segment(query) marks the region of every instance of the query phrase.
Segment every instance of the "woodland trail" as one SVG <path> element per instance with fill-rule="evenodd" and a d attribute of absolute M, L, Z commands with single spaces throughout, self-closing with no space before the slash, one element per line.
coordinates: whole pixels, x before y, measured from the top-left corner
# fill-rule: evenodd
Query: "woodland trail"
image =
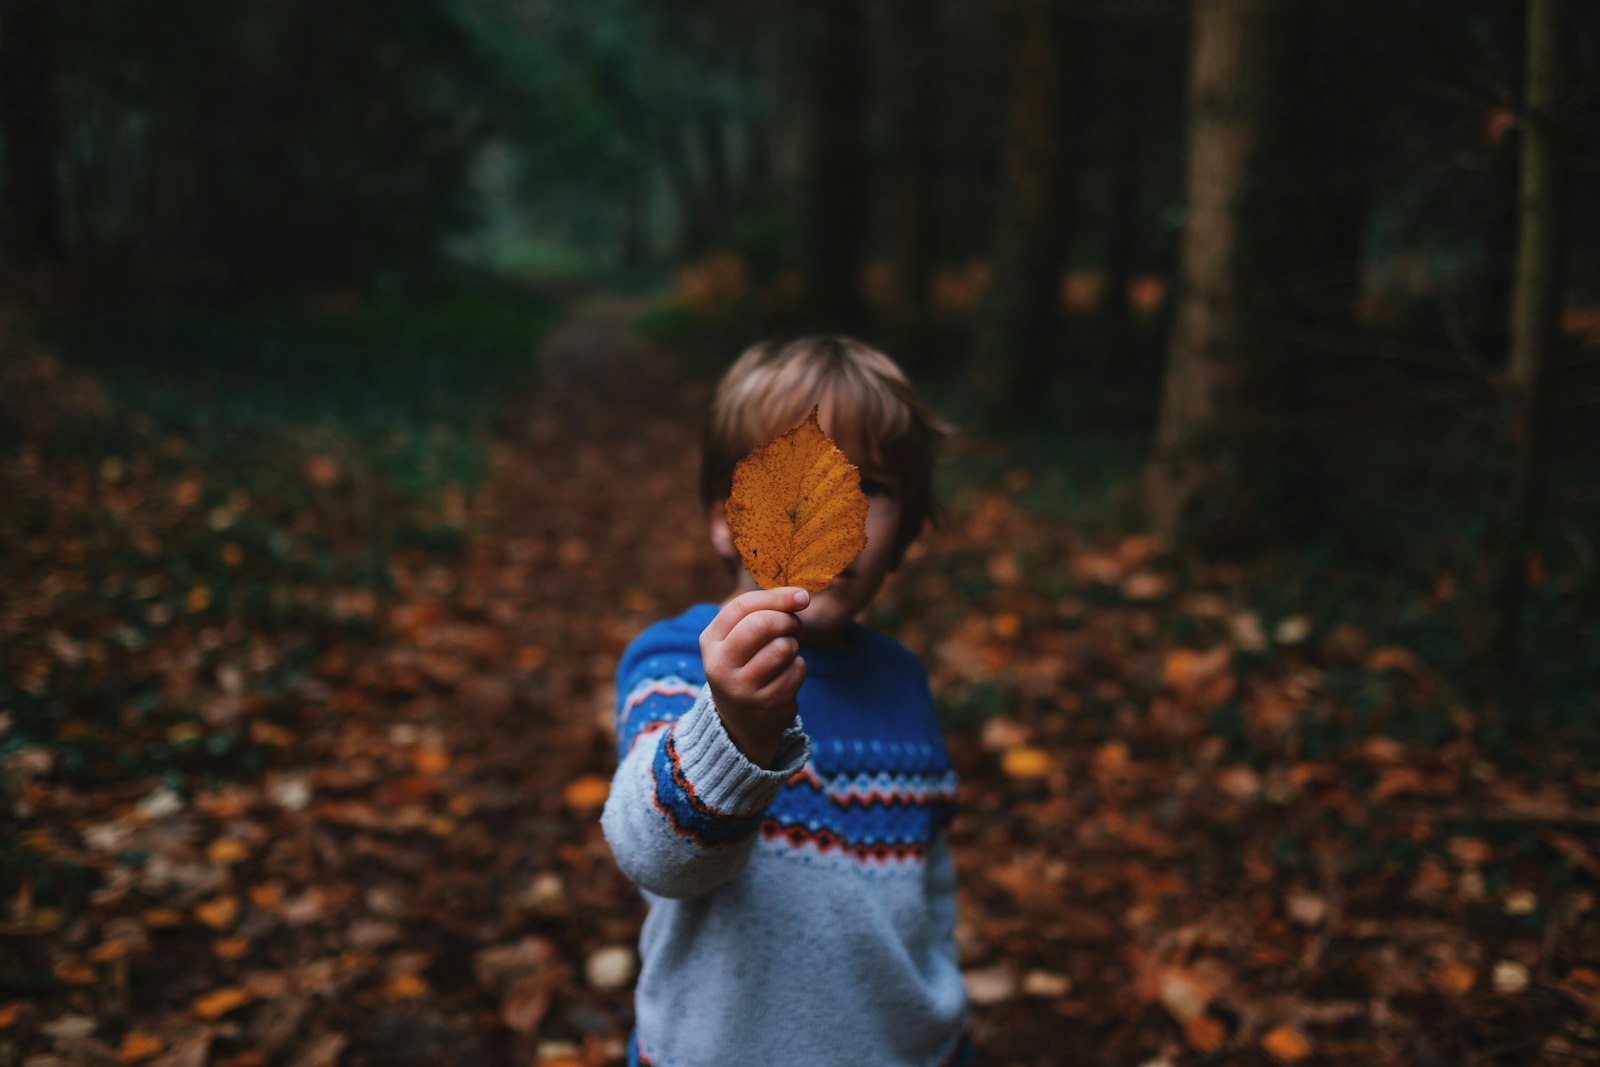
<path fill-rule="evenodd" d="M 700 391 L 675 380 L 675 360 L 630 333 L 634 304 L 606 297 L 578 306 L 541 347 L 541 385 L 506 408 L 492 458 L 493 479 L 473 504 L 477 534 L 460 571 L 414 573 L 407 602 L 391 612 L 391 643 L 377 664 L 353 670 L 356 690 L 393 690 L 399 706 L 371 709 L 370 730 L 429 771 L 378 784 L 373 800 L 447 811 L 433 855 L 374 853 L 371 860 L 417 878 L 403 893 L 405 940 L 415 943 L 429 995 L 380 1005 L 349 1052 L 372 1063 L 463 1063 L 463 1041 L 477 1063 L 523 1063 L 567 1054 L 588 1065 L 617 1062 L 631 1019 L 629 974 L 584 976 L 586 960 L 630 960 L 643 910 L 637 892 L 616 872 L 598 829 L 597 812 L 615 758 L 611 731 L 614 663 L 629 639 L 654 619 L 710 594 L 725 578 L 705 543 L 695 489 Z M 351 749 L 348 726 L 329 755 Z M 381 873 L 366 898 L 391 884 Z M 503 1025 L 481 1028 L 484 1011 Z"/>

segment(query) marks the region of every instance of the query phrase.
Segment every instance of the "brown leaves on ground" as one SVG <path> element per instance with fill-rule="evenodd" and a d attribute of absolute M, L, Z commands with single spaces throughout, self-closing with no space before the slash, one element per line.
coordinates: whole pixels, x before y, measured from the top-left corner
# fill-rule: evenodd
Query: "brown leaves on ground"
<path fill-rule="evenodd" d="M 725 516 L 745 568 L 763 589 L 794 585 L 812 592 L 821 591 L 860 554 L 866 543 L 865 525 L 870 503 L 860 489 L 860 473 L 821 428 L 816 407 L 801 424 L 757 447 L 736 466 Z"/>
<path fill-rule="evenodd" d="M 1447 684 L 1418 656 L 1256 604 L 1237 569 L 1181 574 L 1149 538 L 1098 538 L 1018 507 L 1028 474 L 1015 472 L 951 499 L 952 522 L 913 552 L 878 608 L 925 661 L 952 723 L 950 747 L 963 781 L 953 843 L 962 883 L 958 942 L 985 1062 L 1011 1067 L 1095 1064 L 1595 1062 L 1600 1003 L 1597 781 L 1583 754 L 1552 746 L 1538 772 L 1510 770 L 1460 728 L 1432 743 L 1390 735 L 1380 717 L 1356 732 L 1348 680 L 1381 712 Z M 695 426 L 704 394 L 653 387 L 622 395 L 556 372 L 516 434 L 494 446 L 494 481 L 472 508 L 489 519 L 458 566 L 400 551 L 389 560 L 393 596 L 361 599 L 356 615 L 372 627 L 331 630 L 291 693 L 261 770 L 57 789 L 49 751 L 11 752 L 5 779 L 18 828 L 0 915 L 0 1049 L 38 1049 L 38 1063 L 240 1067 L 544 1063 L 604 1067 L 624 1062 L 642 901 L 614 866 L 595 820 L 616 758 L 610 728 L 616 655 L 650 621 L 726 591 L 694 494 Z M 228 658 L 200 677 L 198 626 L 159 648 L 169 685 L 249 721 L 258 683 Z M 629 352 L 618 319 L 582 313 L 550 343 L 556 371 Z M 65 631 L 24 666 L 41 677 L 86 654 Z M 272 632 L 260 632 L 255 655 L 272 657 Z M 610 368 L 606 384 L 639 382 Z"/>

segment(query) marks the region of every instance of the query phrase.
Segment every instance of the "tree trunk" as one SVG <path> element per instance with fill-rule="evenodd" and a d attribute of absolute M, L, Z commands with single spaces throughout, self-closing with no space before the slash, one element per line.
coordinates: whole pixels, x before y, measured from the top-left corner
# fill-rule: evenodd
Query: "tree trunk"
<path fill-rule="evenodd" d="M 936 13 L 924 0 L 896 0 L 892 8 L 892 31 L 896 45 L 893 59 L 890 126 L 895 149 L 890 169 L 890 186 L 893 191 L 889 227 L 890 253 L 889 334 L 896 357 L 911 367 L 935 374 L 938 370 L 936 353 L 932 349 L 930 292 L 935 224 L 933 179 L 936 165 L 936 113 L 932 76 Z"/>
<path fill-rule="evenodd" d="M 60 262 L 65 252 L 57 155 L 60 134 L 55 81 L 55 4 L 48 0 L 0 0 L 0 138 L 4 145 L 5 168 L 4 233 L 18 264 L 28 267 Z"/>
<path fill-rule="evenodd" d="M 864 14 L 859 0 L 821 0 L 813 63 L 813 132 L 809 171 L 811 194 L 807 272 L 808 314 L 813 328 L 834 332 L 856 332 L 864 329 L 866 316 L 861 290 L 867 219 L 866 182 L 868 163 L 862 127 L 865 98 Z"/>
<path fill-rule="evenodd" d="M 1255 533 L 1249 481 L 1264 419 L 1274 411 L 1273 355 L 1274 265 L 1266 256 L 1268 231 L 1290 220 L 1264 217 L 1260 169 L 1263 141 L 1271 130 L 1283 88 L 1281 19 L 1291 5 L 1283 0 L 1196 0 L 1190 61 L 1187 217 L 1180 253 L 1179 296 L 1165 374 L 1153 456 L 1146 473 L 1146 501 L 1155 529 L 1173 544 L 1211 551 L 1241 549 Z"/>
<path fill-rule="evenodd" d="M 1059 5 L 1051 0 L 1018 0 L 1019 33 L 1002 159 L 1002 175 L 991 281 L 980 317 L 973 362 L 966 375 L 981 418 L 990 422 L 1040 413 L 1059 358 L 1060 288 L 1064 223 L 1070 201 L 1068 154 L 1063 131 L 1067 77 L 1066 33 Z"/>
<path fill-rule="evenodd" d="M 1566 208 L 1566 154 L 1558 110 L 1562 94 L 1560 25 L 1565 0 L 1530 0 L 1527 17 L 1526 77 L 1521 134 L 1518 227 L 1510 317 L 1511 338 L 1507 374 L 1507 421 L 1511 482 L 1498 544 L 1489 554 L 1493 587 L 1485 679 L 1487 693 L 1495 696 L 1503 690 L 1515 664 L 1530 554 L 1536 550 L 1545 494 L 1550 371 L 1557 348 Z"/>

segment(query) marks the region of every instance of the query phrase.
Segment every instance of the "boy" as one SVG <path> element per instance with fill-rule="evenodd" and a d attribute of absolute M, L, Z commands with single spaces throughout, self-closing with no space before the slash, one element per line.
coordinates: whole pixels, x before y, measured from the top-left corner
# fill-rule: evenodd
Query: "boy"
<path fill-rule="evenodd" d="M 901 370 L 886 355 L 852 339 L 824 337 L 752 347 L 729 368 L 715 394 L 706 432 L 701 485 L 713 546 L 738 576 L 736 590 L 722 605 L 702 604 L 644 631 L 623 654 L 618 673 L 620 764 L 601 820 L 616 860 L 647 897 L 630 1064 L 688 1067 L 765 1064 L 781 1067 L 929 1067 L 970 1062 L 965 993 L 954 944 L 955 872 L 945 835 L 956 787 L 922 667 L 909 650 L 855 623 L 933 511 L 930 480 L 943 428 L 923 407 Z M 736 462 L 758 444 L 797 425 L 816 404 L 823 428 L 859 468 L 869 504 L 866 548 L 826 589 L 813 595 L 792 587 L 762 591 L 742 568 L 723 512 Z"/>

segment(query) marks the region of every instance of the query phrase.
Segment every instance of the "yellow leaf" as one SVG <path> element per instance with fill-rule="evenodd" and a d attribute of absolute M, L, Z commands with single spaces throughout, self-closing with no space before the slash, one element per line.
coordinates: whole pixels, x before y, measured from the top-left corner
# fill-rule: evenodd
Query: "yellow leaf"
<path fill-rule="evenodd" d="M 1031 779 L 1045 777 L 1053 768 L 1053 762 L 1048 753 L 1039 748 L 1026 746 L 1017 746 L 1006 751 L 1001 762 L 1002 771 L 1007 777 L 1015 779 Z"/>
<path fill-rule="evenodd" d="M 603 806 L 609 794 L 609 780 L 596 775 L 587 775 L 568 782 L 563 791 L 563 799 L 568 807 L 581 810 L 596 809 Z"/>
<path fill-rule="evenodd" d="M 792 586 L 820 592 L 860 554 L 866 543 L 865 525 L 870 503 L 860 489 L 860 473 L 821 429 L 816 407 L 802 424 L 754 449 L 735 469 L 731 495 L 726 506 L 727 521 L 746 570 L 763 589 Z"/>
<path fill-rule="evenodd" d="M 236 897 L 224 896 L 215 898 L 199 905 L 195 909 L 195 915 L 203 923 L 213 929 L 222 930 L 231 926 L 237 918 L 239 907 Z"/>
<path fill-rule="evenodd" d="M 1262 1037 L 1260 1041 L 1261 1047 L 1276 1059 L 1285 1062 L 1296 1062 L 1310 1056 L 1312 1050 L 1308 1041 L 1300 1031 L 1292 1026 L 1285 1024 L 1277 1027 Z"/>
<path fill-rule="evenodd" d="M 226 987 L 201 996 L 192 1003 L 191 1010 L 200 1017 L 209 1020 L 219 1018 L 252 1000 L 252 995 L 248 990 L 237 987 Z"/>
<path fill-rule="evenodd" d="M 114 1055 L 118 1063 L 134 1063 L 148 1058 L 162 1051 L 165 1047 L 165 1041 L 158 1036 L 140 1031 L 130 1031 L 125 1035 L 121 1045 Z"/>

